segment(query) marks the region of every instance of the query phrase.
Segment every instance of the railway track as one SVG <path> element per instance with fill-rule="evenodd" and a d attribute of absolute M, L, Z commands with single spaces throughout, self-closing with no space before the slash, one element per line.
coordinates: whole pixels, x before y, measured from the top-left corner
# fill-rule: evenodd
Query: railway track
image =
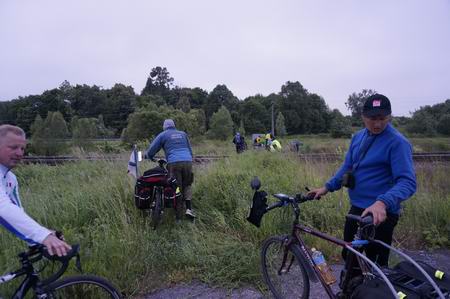
<path fill-rule="evenodd" d="M 25 156 L 22 163 L 29 164 L 40 164 L 55 165 L 69 162 L 88 161 L 128 161 L 128 157 L 121 155 L 109 155 L 105 156 L 86 156 L 82 157 L 70 156 Z M 413 159 L 416 162 L 450 162 L 450 152 L 432 152 L 428 153 L 413 153 Z M 333 162 L 340 161 L 344 158 L 343 154 L 325 153 L 311 153 L 307 154 L 298 154 L 299 159 L 307 161 L 326 162 Z M 193 163 L 207 163 L 227 158 L 230 157 L 225 155 L 198 155 L 193 158 Z"/>
<path fill-rule="evenodd" d="M 85 156 L 81 157 L 71 156 L 27 156 L 23 158 L 22 163 L 27 164 L 41 164 L 54 165 L 66 163 L 70 162 L 89 161 L 122 161 L 125 163 L 130 159 L 124 155 L 105 155 L 103 156 Z M 193 157 L 193 163 L 206 163 L 226 158 L 229 156 L 217 156 L 199 155 Z"/>
<path fill-rule="evenodd" d="M 426 153 L 413 153 L 413 160 L 416 162 L 450 162 L 450 152 L 430 152 Z M 312 153 L 310 154 L 300 154 L 299 157 L 300 159 L 310 161 L 322 161 L 327 162 L 342 161 L 344 157 L 344 154 L 324 153 Z"/>

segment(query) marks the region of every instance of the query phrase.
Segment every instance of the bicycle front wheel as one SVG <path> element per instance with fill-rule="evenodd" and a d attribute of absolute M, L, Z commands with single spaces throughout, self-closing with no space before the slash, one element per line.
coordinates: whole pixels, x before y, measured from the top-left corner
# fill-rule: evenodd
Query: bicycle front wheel
<path fill-rule="evenodd" d="M 300 257 L 301 253 L 297 245 L 287 247 L 285 243 L 287 236 L 274 236 L 267 239 L 263 244 L 261 257 L 263 277 L 273 295 L 278 299 L 307 299 L 309 296 L 310 287 L 308 275 L 303 265 L 300 261 Z"/>
<path fill-rule="evenodd" d="M 56 299 L 64 298 L 85 299 L 121 299 L 122 297 L 112 284 L 103 278 L 89 275 L 84 275 L 80 276 L 75 276 L 64 278 L 53 283 L 46 287 L 47 298 Z"/>

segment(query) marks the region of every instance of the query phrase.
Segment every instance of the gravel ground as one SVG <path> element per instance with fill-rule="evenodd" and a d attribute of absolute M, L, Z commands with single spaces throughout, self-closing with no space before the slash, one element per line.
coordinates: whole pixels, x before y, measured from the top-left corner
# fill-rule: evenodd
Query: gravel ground
<path fill-rule="evenodd" d="M 268 294 L 263 294 L 254 288 L 250 287 L 244 287 L 239 289 L 229 290 L 221 288 L 214 288 L 200 282 L 195 282 L 188 284 L 181 284 L 165 289 L 155 291 L 140 298 L 143 299 L 189 299 L 193 298 L 206 299 L 220 299 L 224 298 L 237 299 L 262 299 L 273 298 Z M 423 261 L 445 272 L 450 274 L 450 250 L 439 250 L 431 253 L 424 251 L 404 251 L 414 259 Z M 327 294 L 323 291 L 322 286 L 318 283 L 311 283 L 310 299 L 323 299 L 328 298 Z M 339 274 L 342 268 L 342 265 L 334 265 L 332 266 L 335 277 L 339 277 Z M 338 286 L 336 282 L 333 286 L 333 291 L 338 292 Z"/>

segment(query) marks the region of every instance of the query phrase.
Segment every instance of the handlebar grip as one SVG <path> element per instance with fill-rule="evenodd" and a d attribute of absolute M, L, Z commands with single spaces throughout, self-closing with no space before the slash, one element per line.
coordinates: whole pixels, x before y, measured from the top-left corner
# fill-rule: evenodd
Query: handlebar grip
<path fill-rule="evenodd" d="M 348 219 L 357 221 L 359 224 L 364 225 L 369 225 L 373 224 L 373 218 L 371 214 L 367 215 L 363 217 L 362 217 L 358 215 L 351 214 L 347 214 L 346 217 Z"/>
<path fill-rule="evenodd" d="M 316 193 L 313 193 L 305 195 L 301 193 L 298 193 L 295 197 L 296 201 L 299 203 L 305 202 L 308 201 L 314 200 Z M 317 198 L 320 199 L 320 198 L 321 197 Z"/>
<path fill-rule="evenodd" d="M 64 256 L 50 255 L 48 252 L 46 247 L 44 246 L 41 247 L 41 251 L 43 256 L 50 260 L 55 261 L 59 261 L 63 263 L 69 262 L 71 258 L 72 258 L 79 253 L 80 247 L 80 245 L 78 244 L 74 244 L 73 246 L 72 244 L 72 249 Z"/>

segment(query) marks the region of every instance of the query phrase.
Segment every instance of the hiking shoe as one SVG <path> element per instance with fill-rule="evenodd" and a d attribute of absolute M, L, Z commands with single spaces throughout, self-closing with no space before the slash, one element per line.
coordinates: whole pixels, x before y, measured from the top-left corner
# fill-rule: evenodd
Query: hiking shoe
<path fill-rule="evenodd" d="M 196 218 L 196 216 L 193 210 L 191 209 L 187 209 L 185 213 L 185 215 L 191 218 Z"/>

